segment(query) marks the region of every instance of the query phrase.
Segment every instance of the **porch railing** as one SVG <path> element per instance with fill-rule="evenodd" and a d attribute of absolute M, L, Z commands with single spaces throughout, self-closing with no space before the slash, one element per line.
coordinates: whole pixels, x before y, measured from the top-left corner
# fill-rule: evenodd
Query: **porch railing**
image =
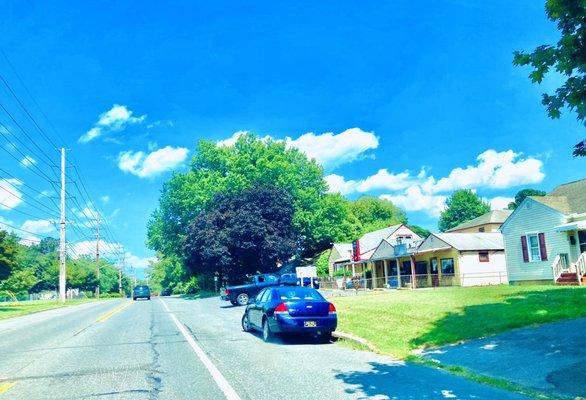
<path fill-rule="evenodd" d="M 582 279 L 586 274 L 586 252 L 582 252 L 580 256 L 575 264 L 576 274 L 577 280 L 580 285 L 582 280 Z"/>
<path fill-rule="evenodd" d="M 567 256 L 564 254 L 558 254 L 554 259 L 554 260 L 552 264 L 553 280 L 557 282 L 558 279 L 565 270 L 567 270 L 568 266 L 567 261 Z"/>

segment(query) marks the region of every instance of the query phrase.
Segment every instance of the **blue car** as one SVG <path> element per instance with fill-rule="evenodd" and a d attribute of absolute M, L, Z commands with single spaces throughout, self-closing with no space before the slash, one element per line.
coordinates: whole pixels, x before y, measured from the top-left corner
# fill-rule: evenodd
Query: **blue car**
<path fill-rule="evenodd" d="M 290 286 L 268 287 L 261 291 L 252 303 L 248 305 L 242 318 L 242 327 L 245 332 L 256 330 L 261 331 L 264 342 L 269 342 L 278 334 L 306 334 L 316 336 L 320 342 L 326 343 L 331 340 L 331 335 L 337 326 L 337 316 L 335 306 L 326 300 L 317 290 L 308 287 Z"/>

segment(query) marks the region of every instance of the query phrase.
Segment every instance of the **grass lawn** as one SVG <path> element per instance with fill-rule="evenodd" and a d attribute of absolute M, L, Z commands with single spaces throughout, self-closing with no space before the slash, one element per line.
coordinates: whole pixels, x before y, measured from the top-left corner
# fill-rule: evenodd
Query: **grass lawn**
<path fill-rule="evenodd" d="M 506 286 L 460 288 L 456 287 L 424 290 L 402 290 L 347 297 L 337 297 L 330 300 L 337 306 L 339 320 L 338 329 L 366 339 L 382 353 L 405 358 L 416 348 L 435 346 L 489 335 L 524 326 L 586 316 L 586 288 L 578 287 L 536 286 Z"/>
<path fill-rule="evenodd" d="M 85 302 L 92 301 L 95 299 L 77 299 L 73 300 L 68 300 L 64 305 L 55 300 L 26 301 L 20 302 L 5 302 L 0 303 L 0 320 L 23 315 L 46 310 L 50 309 L 63 307 L 82 303 Z"/>

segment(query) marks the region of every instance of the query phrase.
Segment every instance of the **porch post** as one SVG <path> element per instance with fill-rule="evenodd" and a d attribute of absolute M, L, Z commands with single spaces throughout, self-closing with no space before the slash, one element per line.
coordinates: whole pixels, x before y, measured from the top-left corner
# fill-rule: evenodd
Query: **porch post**
<path fill-rule="evenodd" d="M 397 277 L 398 287 L 399 289 L 401 286 L 401 267 L 400 258 L 396 258 L 397 273 Z"/>
<path fill-rule="evenodd" d="M 415 263 L 415 259 L 413 255 L 410 256 L 411 266 L 412 285 L 413 290 L 414 289 L 418 286 L 416 284 Z"/>
<path fill-rule="evenodd" d="M 375 261 L 373 262 L 371 262 L 372 274 L 372 287 L 373 289 L 377 287 L 376 285 L 377 273 L 377 262 Z"/>
<path fill-rule="evenodd" d="M 384 269 L 384 273 L 385 285 L 389 284 L 388 283 L 388 268 L 389 260 L 385 260 L 383 261 Z"/>

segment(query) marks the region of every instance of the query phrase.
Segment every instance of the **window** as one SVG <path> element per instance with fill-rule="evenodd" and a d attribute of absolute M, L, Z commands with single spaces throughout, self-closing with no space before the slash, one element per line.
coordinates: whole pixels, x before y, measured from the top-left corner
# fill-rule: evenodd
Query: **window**
<path fill-rule="evenodd" d="M 451 258 L 447 259 L 441 259 L 441 262 L 442 274 L 454 274 L 455 271 L 454 266 L 454 260 Z"/>
<path fill-rule="evenodd" d="M 580 247 L 580 252 L 586 252 L 586 231 L 579 231 L 578 234 L 579 243 Z"/>
<path fill-rule="evenodd" d="M 264 295 L 268 289 L 264 289 L 260 292 L 259 292 L 255 299 L 255 302 L 261 302 L 261 300 Z"/>
<path fill-rule="evenodd" d="M 417 261 L 416 264 L 416 274 L 419 275 L 425 275 L 428 273 L 427 270 L 427 262 L 425 261 Z"/>
<path fill-rule="evenodd" d="M 481 227 L 477 230 L 480 232 L 485 232 L 485 227 Z"/>
<path fill-rule="evenodd" d="M 403 261 L 401 269 L 401 275 L 410 275 L 411 273 L 411 262 L 410 260 L 407 260 Z"/>
<path fill-rule="evenodd" d="M 272 289 L 269 289 L 265 290 L 263 295 L 261 299 L 261 302 L 264 303 L 270 301 L 270 299 L 272 296 Z"/>
<path fill-rule="evenodd" d="M 275 275 L 266 275 L 266 282 L 277 282 L 279 281 L 279 277 Z"/>
<path fill-rule="evenodd" d="M 479 261 L 482 262 L 489 262 L 489 252 L 487 251 L 479 251 Z"/>
<path fill-rule="evenodd" d="M 530 234 L 526 236 L 528 237 L 527 238 L 529 250 L 529 257 L 531 262 L 536 262 L 541 261 L 541 251 L 540 247 L 538 234 Z"/>
<path fill-rule="evenodd" d="M 296 287 L 279 287 L 276 291 L 278 296 L 280 300 L 286 300 L 284 301 L 293 300 L 307 300 L 324 301 L 324 298 L 315 290 L 310 288 Z"/>

